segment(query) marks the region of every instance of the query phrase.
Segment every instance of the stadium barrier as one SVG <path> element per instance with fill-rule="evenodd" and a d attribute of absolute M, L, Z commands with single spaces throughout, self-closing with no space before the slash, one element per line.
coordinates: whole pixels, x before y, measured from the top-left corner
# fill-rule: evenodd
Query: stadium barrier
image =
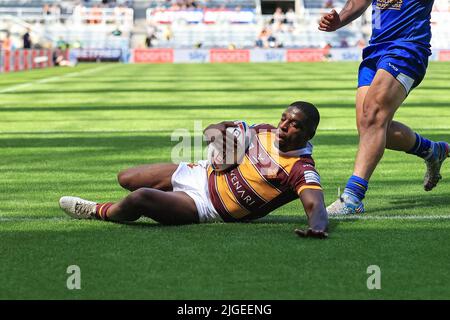
<path fill-rule="evenodd" d="M 127 54 L 123 50 L 119 48 L 113 49 L 91 48 L 81 49 L 71 49 L 69 55 L 69 60 L 72 62 L 128 62 L 128 58 Z"/>
<path fill-rule="evenodd" d="M 235 49 L 231 50 L 227 49 L 138 49 L 132 50 L 130 62 L 135 63 L 238 63 L 261 62 L 304 62 L 327 61 L 358 61 L 361 55 L 360 49 L 353 49 Z"/>
<path fill-rule="evenodd" d="M 301 49 L 235 49 L 231 50 L 227 49 L 169 49 L 160 48 L 158 49 L 137 49 L 131 50 L 130 63 L 234 63 L 295 62 L 345 61 L 360 61 L 362 58 L 361 48 Z M 432 55 L 429 61 L 450 61 L 450 50 L 434 50 Z"/>
<path fill-rule="evenodd" d="M 16 50 L 0 50 L 0 73 L 4 73 L 11 72 L 28 70 L 40 68 L 45 68 L 54 66 L 53 57 L 57 50 L 47 49 L 18 49 Z M 68 55 L 68 51 L 62 53 L 66 58 Z"/>
<path fill-rule="evenodd" d="M 438 60 L 441 61 L 450 61 L 450 50 L 440 50 L 439 53 Z"/>
<path fill-rule="evenodd" d="M 75 63 L 85 61 L 99 62 L 108 61 L 139 63 L 250 63 L 285 62 L 309 62 L 332 61 L 361 61 L 361 49 L 357 48 L 333 49 L 236 49 L 232 50 L 226 49 L 162 49 L 136 49 L 132 50 L 112 49 L 71 49 L 63 52 L 65 59 Z M 44 49 L 34 49 L 26 50 L 21 49 L 6 51 L 0 50 L 0 73 L 28 70 L 53 66 L 53 56 L 56 50 Z M 429 61 L 450 61 L 450 50 L 434 50 Z"/>

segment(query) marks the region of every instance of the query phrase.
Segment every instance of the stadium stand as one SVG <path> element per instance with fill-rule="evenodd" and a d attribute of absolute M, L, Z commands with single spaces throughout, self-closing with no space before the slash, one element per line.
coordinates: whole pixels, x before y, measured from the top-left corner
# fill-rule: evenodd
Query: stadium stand
<path fill-rule="evenodd" d="M 133 10 L 122 5 L 112 7 L 100 7 L 91 1 L 88 7 L 74 2 L 50 1 L 33 1 L 14 2 L 22 6 L 6 6 L 0 7 L 0 30 L 8 30 L 15 48 L 20 48 L 21 38 L 26 29 L 30 29 L 35 44 L 44 47 L 54 47 L 62 40 L 76 47 L 114 48 L 130 46 L 129 39 L 134 26 L 133 15 Z"/>
<path fill-rule="evenodd" d="M 9 41 L 12 49 L 22 47 L 22 36 L 27 30 L 31 31 L 33 46 L 46 48 L 59 46 L 63 41 L 73 48 L 115 49 L 152 47 L 181 49 L 192 48 L 319 48 L 330 47 L 335 48 L 358 47 L 367 44 L 371 30 L 371 14 L 370 9 L 359 19 L 335 33 L 317 32 L 317 22 L 321 15 L 333 8 L 340 11 L 346 0 L 302 0 L 277 2 L 273 0 L 119 0 L 112 1 L 102 0 L 79 1 L 61 0 L 0 0 L 0 40 Z M 432 44 L 434 48 L 445 49 L 450 48 L 449 0 L 436 0 L 432 16 L 433 39 Z"/>
<path fill-rule="evenodd" d="M 326 46 L 339 47 L 357 46 L 360 41 L 367 42 L 367 34 L 364 34 L 361 20 L 357 21 L 337 32 L 326 34 L 317 32 L 317 22 L 319 18 L 325 11 L 319 6 L 314 7 L 311 3 L 321 3 L 323 2 L 308 0 L 312 8 L 299 10 L 297 15 L 294 10 L 288 10 L 284 13 L 277 9 L 282 21 L 278 23 L 274 14 L 266 15 L 261 13 L 260 3 L 253 1 L 229 1 L 225 6 L 223 1 L 216 1 L 208 2 L 207 6 L 199 9 L 191 10 L 158 6 L 155 0 L 147 11 L 147 23 L 156 39 L 153 43 L 154 47 L 188 48 L 201 47 L 205 48 L 224 47 L 248 48 L 255 47 L 262 30 L 270 32 L 272 38 L 276 40 L 270 47 L 299 48 L 318 48 Z M 217 5 L 222 4 L 219 9 L 214 10 L 213 3 Z M 167 40 L 167 29 L 170 29 L 171 37 Z M 215 13 L 216 17 L 211 19 L 211 13 Z M 226 17 L 233 17 L 233 20 Z"/>
<path fill-rule="evenodd" d="M 173 8 L 185 9 L 190 7 L 199 8 L 214 8 L 233 9 L 237 7 L 244 8 L 255 8 L 255 0 L 182 0 L 177 1 L 155 0 L 150 1 L 146 1 L 149 3 L 148 8 L 164 8 L 168 9 L 170 8 L 175 9 Z"/>

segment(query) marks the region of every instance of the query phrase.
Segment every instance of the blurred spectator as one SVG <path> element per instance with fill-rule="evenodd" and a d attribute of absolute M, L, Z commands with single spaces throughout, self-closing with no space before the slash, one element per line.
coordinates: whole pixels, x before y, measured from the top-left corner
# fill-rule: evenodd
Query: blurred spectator
<path fill-rule="evenodd" d="M 30 30 L 28 27 L 26 33 L 22 36 L 23 42 L 23 48 L 26 49 L 31 49 L 32 45 L 32 43 L 30 34 Z"/>
<path fill-rule="evenodd" d="M 95 5 L 91 8 L 91 9 L 89 13 L 88 23 L 93 24 L 97 24 L 101 23 L 102 19 L 102 10 L 99 6 Z"/>
<path fill-rule="evenodd" d="M 332 49 L 332 45 L 330 43 L 326 43 L 323 47 L 324 51 L 325 51 L 324 56 L 325 60 L 327 61 L 332 59 L 332 55 L 330 49 Z"/>
<path fill-rule="evenodd" d="M 279 43 L 278 45 L 277 39 L 272 35 L 270 35 L 268 39 L 268 44 L 269 48 L 275 48 L 282 47 Z"/>
<path fill-rule="evenodd" d="M 73 42 L 71 47 L 75 49 L 81 49 L 83 46 L 80 40 L 76 39 L 78 40 L 76 40 Z"/>
<path fill-rule="evenodd" d="M 286 13 L 286 25 L 288 26 L 288 30 L 289 32 L 293 32 L 295 29 L 296 25 L 296 21 L 297 17 L 293 9 L 291 7 Z"/>
<path fill-rule="evenodd" d="M 177 3 L 179 2 L 172 2 L 170 8 L 169 6 L 169 10 L 173 11 L 177 11 L 181 9 L 181 6 Z"/>
<path fill-rule="evenodd" d="M 285 15 L 286 19 L 286 24 L 290 25 L 294 25 L 296 19 L 296 15 L 293 9 L 292 8 L 288 9 L 288 10 Z"/>
<path fill-rule="evenodd" d="M 259 48 L 264 48 L 266 43 L 267 43 L 268 34 L 269 32 L 267 28 L 263 28 L 265 29 L 262 29 L 258 36 L 258 37 L 255 43 L 255 46 Z"/>
<path fill-rule="evenodd" d="M 186 3 L 187 7 L 193 9 L 194 9 L 199 7 L 196 1 L 194 0 L 187 0 Z"/>
<path fill-rule="evenodd" d="M 64 41 L 62 37 L 59 37 L 58 41 L 56 43 L 56 47 L 61 50 L 65 50 L 69 48 L 69 44 L 65 41 Z"/>
<path fill-rule="evenodd" d="M 286 21 L 285 15 L 280 7 L 277 7 L 273 15 L 271 20 L 271 24 L 273 24 L 275 32 L 276 31 L 282 31 L 282 26 Z"/>
<path fill-rule="evenodd" d="M 349 46 L 348 42 L 346 38 L 341 38 L 340 41 L 340 47 L 343 48 L 348 48 Z"/>
<path fill-rule="evenodd" d="M 154 33 L 150 34 L 147 34 L 146 38 L 145 39 L 145 44 L 146 48 L 151 48 L 153 45 L 152 41 L 157 39 L 157 38 Z"/>
<path fill-rule="evenodd" d="M 55 3 L 56 4 L 54 4 L 50 7 L 50 11 L 51 15 L 56 16 L 54 17 L 59 17 L 61 13 L 61 9 L 60 5 Z"/>
<path fill-rule="evenodd" d="M 117 27 L 112 31 L 112 35 L 116 36 L 120 36 L 122 35 L 122 31 L 120 30 L 119 26 L 115 26 Z"/>
<path fill-rule="evenodd" d="M 67 66 L 72 67 L 76 65 L 65 58 L 65 51 L 58 49 L 56 50 L 54 50 L 52 56 L 53 64 L 56 66 Z"/>
<path fill-rule="evenodd" d="M 50 15 L 51 13 L 49 4 L 44 4 L 43 8 L 42 9 L 44 15 Z"/>
<path fill-rule="evenodd" d="M 153 45 L 154 40 L 157 40 L 157 36 L 156 36 L 158 29 L 156 25 L 154 24 L 150 24 L 148 25 L 147 26 L 147 34 L 145 40 L 145 46 L 148 48 L 152 47 Z"/>
<path fill-rule="evenodd" d="M 12 48 L 12 44 L 9 31 L 7 32 L 3 40 L 2 41 L 2 45 L 1 47 L 3 51 L 10 51 Z"/>
<path fill-rule="evenodd" d="M 323 8 L 330 9 L 334 8 L 334 5 L 333 0 L 325 0 L 325 2 L 323 4 Z"/>
<path fill-rule="evenodd" d="M 82 4 L 79 2 L 77 3 L 76 3 L 73 9 L 74 24 L 75 23 L 80 23 L 82 22 L 82 18 L 84 11 L 83 13 L 84 8 Z"/>
<path fill-rule="evenodd" d="M 322 48 L 326 51 L 328 51 L 334 47 L 331 45 L 332 44 L 328 42 L 324 44 Z"/>
<path fill-rule="evenodd" d="M 46 23 L 51 22 L 55 22 L 59 21 L 61 14 L 61 6 L 56 3 L 51 4 L 53 5 L 45 4 L 43 5 L 42 10 L 44 18 L 44 22 Z"/>
<path fill-rule="evenodd" d="M 202 7 L 198 4 L 196 0 L 173 0 L 170 5 L 169 10 L 173 11 L 186 10 L 191 10 Z"/>
<path fill-rule="evenodd" d="M 258 37 L 255 43 L 256 47 L 261 48 L 274 48 L 278 47 L 278 45 L 276 39 L 268 28 L 263 28 L 258 36 Z"/>
<path fill-rule="evenodd" d="M 165 29 L 163 33 L 163 37 L 166 41 L 170 41 L 172 39 L 173 35 L 173 34 L 172 30 L 171 25 L 166 25 Z"/>
<path fill-rule="evenodd" d="M 357 47 L 361 49 L 364 49 L 366 46 L 366 42 L 364 38 L 362 38 L 358 40 L 356 44 Z"/>
<path fill-rule="evenodd" d="M 114 11 L 115 19 L 121 22 L 122 23 L 126 22 L 125 21 L 126 16 L 126 12 L 127 8 L 125 6 L 121 5 L 114 7 Z"/>

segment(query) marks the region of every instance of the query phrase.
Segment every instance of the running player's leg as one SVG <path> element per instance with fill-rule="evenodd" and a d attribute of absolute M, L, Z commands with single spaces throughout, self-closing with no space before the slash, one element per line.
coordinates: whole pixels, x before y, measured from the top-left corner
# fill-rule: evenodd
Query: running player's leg
<path fill-rule="evenodd" d="M 406 97 L 406 92 L 402 84 L 397 80 L 388 72 L 380 68 L 376 73 L 370 86 L 361 86 L 358 88 L 356 101 L 356 117 L 358 130 L 360 139 L 358 151 L 356 157 L 353 175 L 349 179 L 347 183 L 342 196 L 327 208 L 328 214 L 339 214 L 360 213 L 364 212 L 364 207 L 362 201 L 368 188 L 368 182 L 377 165 L 384 153 L 388 128 L 396 111 Z"/>
<path fill-rule="evenodd" d="M 427 169 L 424 180 L 424 187 L 426 191 L 431 190 L 441 178 L 440 171 L 441 165 L 449 155 L 448 142 L 433 142 L 421 136 L 402 123 L 392 120 L 393 115 L 406 97 L 407 90 L 404 85 L 385 70 L 379 69 L 370 87 L 364 85 L 358 89 L 356 103 L 357 125 L 360 136 L 360 142 L 353 175 L 348 181 L 343 196 L 328 207 L 327 211 L 331 214 L 360 213 L 364 212 L 362 201 L 368 188 L 368 181 L 384 152 L 384 147 L 417 155 L 426 161 Z"/>
<path fill-rule="evenodd" d="M 422 136 L 404 124 L 397 121 L 391 121 L 387 131 L 386 142 L 386 148 L 391 150 L 400 151 L 415 155 L 425 160 L 426 166 L 427 167 L 423 184 L 425 191 L 430 191 L 435 187 L 441 178 L 440 171 L 441 166 L 444 161 L 449 155 L 449 148 L 447 142 L 434 142 Z M 357 114 L 362 112 L 362 104 L 357 104 Z"/>
<path fill-rule="evenodd" d="M 416 138 L 414 131 L 410 128 L 402 123 L 392 120 L 388 128 L 386 139 L 386 148 L 391 150 L 408 152 L 414 146 Z"/>
<path fill-rule="evenodd" d="M 383 155 L 386 143 L 387 130 L 397 109 L 402 103 L 406 97 L 406 92 L 402 84 L 389 73 L 385 70 L 379 68 L 362 104 L 362 111 L 357 116 L 357 120 L 360 136 L 359 146 L 355 161 L 354 174 L 355 175 L 367 181 L 369 180 L 378 163 Z"/>
<path fill-rule="evenodd" d="M 405 125 L 399 122 L 393 120 L 388 127 L 386 138 L 386 148 L 391 150 L 408 152 L 414 147 L 416 140 L 416 136 L 415 132 Z M 365 98 L 370 86 L 365 86 L 358 88 L 356 99 L 356 119 L 361 119 L 363 116 L 363 110 L 364 102 Z M 359 122 L 358 120 L 357 123 L 358 133 L 360 133 Z"/>
<path fill-rule="evenodd" d="M 171 179 L 178 166 L 178 164 L 166 163 L 143 165 L 124 170 L 118 174 L 118 181 L 121 186 L 126 189 L 132 191 L 142 188 L 151 188 L 166 191 L 171 191 L 172 189 Z"/>
<path fill-rule="evenodd" d="M 426 138 L 415 132 L 405 125 L 399 122 L 392 121 L 387 134 L 387 142 L 386 147 L 389 149 L 406 152 L 406 153 L 415 155 L 425 160 L 426 168 L 423 184 L 425 191 L 430 191 L 436 186 L 441 178 L 440 170 L 443 163 L 448 156 L 449 158 L 449 147 L 448 143 L 443 141 L 435 142 Z"/>
<path fill-rule="evenodd" d="M 360 133 L 360 128 L 358 119 L 363 116 L 363 106 L 365 98 L 370 87 L 369 85 L 365 86 L 362 86 L 357 89 L 355 106 L 356 104 L 356 122 L 358 133 L 359 135 Z"/>

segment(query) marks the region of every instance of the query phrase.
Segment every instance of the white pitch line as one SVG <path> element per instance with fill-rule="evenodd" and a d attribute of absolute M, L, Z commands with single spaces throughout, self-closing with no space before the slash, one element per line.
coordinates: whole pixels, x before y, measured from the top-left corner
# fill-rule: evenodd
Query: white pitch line
<path fill-rule="evenodd" d="M 102 65 L 104 66 L 100 66 L 93 69 L 89 69 L 81 71 L 75 72 L 70 73 L 59 76 L 54 76 L 38 80 L 25 83 L 5 88 L 1 90 L 0 89 L 0 93 L 12 92 L 28 87 L 38 84 L 42 84 L 57 81 L 63 79 L 81 75 L 85 75 L 96 72 L 97 71 L 101 69 L 105 69 L 110 68 L 115 65 Z"/>
<path fill-rule="evenodd" d="M 137 129 L 125 130 L 113 129 L 111 130 L 68 130 L 64 131 L 58 130 L 54 130 L 32 131 L 0 131 L 0 134 L 99 134 L 132 133 L 165 133 L 170 134 L 171 132 L 170 130 L 160 129 L 151 130 L 147 129 Z M 96 118 L 92 121 L 98 121 Z M 69 121 L 71 120 L 66 120 Z"/>
<path fill-rule="evenodd" d="M 15 134 L 27 135 L 42 134 L 103 134 L 126 133 L 132 133 L 130 134 L 139 133 L 171 133 L 170 130 L 157 129 L 153 130 L 147 129 L 134 129 L 126 130 L 114 129 L 109 130 L 68 130 L 64 131 L 58 130 L 51 130 L 29 131 L 0 131 L 0 135 Z M 439 128 L 435 130 L 449 130 L 450 127 L 446 128 Z M 68 120 L 60 120 L 63 122 L 75 121 L 70 119 Z M 417 128 L 417 131 L 429 130 Z M 145 119 L 141 121 L 154 121 Z M 13 120 L 9 121 L 9 123 L 16 122 Z M 326 144 L 322 144 L 319 146 L 327 146 Z M 99 121 L 94 119 L 91 121 Z M 179 128 L 182 129 L 187 129 L 185 128 Z M 88 111 L 90 109 L 85 109 Z M 117 120 L 116 118 L 112 120 Z M 0 121 L 1 123 L 5 121 Z M 107 119 L 104 121 L 108 121 Z"/>
<path fill-rule="evenodd" d="M 13 217 L 1 216 L 0 218 L 0 222 L 16 222 L 37 221 L 58 221 L 69 220 L 65 217 Z"/>
<path fill-rule="evenodd" d="M 403 215 L 405 216 L 399 215 L 380 215 L 376 216 L 364 215 L 343 215 L 341 216 L 330 216 L 329 219 L 332 220 L 450 220 L 450 215 L 426 215 L 422 216 L 416 215 Z"/>
<path fill-rule="evenodd" d="M 346 215 L 344 216 L 330 216 L 329 219 L 332 220 L 374 220 L 383 221 L 396 220 L 400 221 L 405 220 L 450 220 L 450 215 L 431 215 L 427 216 L 411 215 L 404 215 L 406 216 L 398 215 L 394 215 L 390 216 L 388 215 L 378 216 L 362 215 L 354 216 Z M 48 221 L 48 222 L 68 221 L 72 220 L 67 217 L 61 216 L 63 217 L 16 217 L 0 216 L 0 222 L 21 222 Z"/>

